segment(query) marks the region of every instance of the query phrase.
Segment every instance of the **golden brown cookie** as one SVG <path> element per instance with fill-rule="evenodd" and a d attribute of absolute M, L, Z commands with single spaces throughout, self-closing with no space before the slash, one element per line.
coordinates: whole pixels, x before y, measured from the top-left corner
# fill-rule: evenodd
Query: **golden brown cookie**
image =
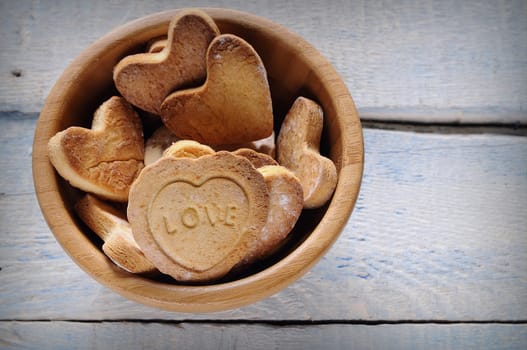
<path fill-rule="evenodd" d="M 336 186 L 337 180 L 336 168 L 333 162 L 320 154 L 320 141 L 323 125 L 323 110 L 316 102 L 300 96 L 294 103 L 283 121 L 277 140 L 277 157 L 279 164 L 289 168 L 299 179 L 302 185 L 304 196 L 304 208 L 315 208 L 324 205 L 330 198 Z"/>
<path fill-rule="evenodd" d="M 275 251 L 281 244 L 294 227 L 302 211 L 303 205 L 303 198 L 302 187 L 299 181 L 293 173 L 283 166 L 269 165 L 257 169 L 263 176 L 267 186 L 269 194 L 269 210 L 266 223 L 258 236 L 257 240 L 253 241 L 247 254 L 240 265 L 246 266 L 257 261 L 267 257 Z"/>
<path fill-rule="evenodd" d="M 271 97 L 265 68 L 260 58 L 252 46 L 242 39 L 232 34 L 223 34 L 213 39 L 207 52 L 207 78 L 203 86 L 174 92 L 165 99 L 161 107 L 161 117 L 166 126 L 182 139 L 192 139 L 205 144 L 233 144 L 257 140 L 270 136 L 273 130 L 273 119 Z"/>
<path fill-rule="evenodd" d="M 179 140 L 169 129 L 164 126 L 160 126 L 147 140 L 145 146 L 145 153 L 144 162 L 145 166 L 149 165 L 157 160 L 162 157 L 164 151 L 171 145 L 175 142 Z"/>
<path fill-rule="evenodd" d="M 141 122 L 137 114 L 130 105 L 122 97 L 112 97 L 101 105 L 94 114 L 91 129 L 79 127 L 71 127 L 58 133 L 48 141 L 48 155 L 57 172 L 73 186 L 87 192 L 96 194 L 106 199 L 123 202 L 128 200 L 128 192 L 131 184 L 143 167 L 144 151 L 144 145 Z"/>
<path fill-rule="evenodd" d="M 198 158 L 205 155 L 209 155 L 215 153 L 215 152 L 210 146 L 204 145 L 192 140 L 181 140 L 176 142 L 166 149 L 163 154 L 163 157 L 188 158 Z"/>
<path fill-rule="evenodd" d="M 267 220 L 269 197 L 266 185 L 262 175 L 244 158 L 223 151 L 195 159 L 164 157 L 143 170 L 131 188 L 127 214 L 135 239 L 146 255 L 161 272 L 168 274 L 180 281 L 209 281 L 222 277 L 247 254 L 250 243 L 254 241 Z"/>
<path fill-rule="evenodd" d="M 235 155 L 244 157 L 248 159 L 255 168 L 260 168 L 267 165 L 278 165 L 278 162 L 270 156 L 266 154 L 257 152 L 251 149 L 245 148 L 241 148 L 231 152 Z"/>
<path fill-rule="evenodd" d="M 118 266 L 131 273 L 152 273 L 158 271 L 155 267 L 144 255 L 134 239 L 132 233 L 131 228 L 124 215 L 113 207 L 91 195 L 87 194 L 76 203 L 75 210 L 83 222 L 105 242 L 102 247 L 104 253 Z"/>
<path fill-rule="evenodd" d="M 150 113 L 159 114 L 159 109 L 166 96 L 176 89 L 193 84 L 198 84 L 206 78 L 205 55 L 208 47 L 212 39 L 220 33 L 212 18 L 202 11 L 193 9 L 180 12 L 169 24 L 167 44 L 161 51 L 152 53 L 142 53 L 128 56 L 122 59 L 114 68 L 113 76 L 116 88 L 130 103 Z"/>

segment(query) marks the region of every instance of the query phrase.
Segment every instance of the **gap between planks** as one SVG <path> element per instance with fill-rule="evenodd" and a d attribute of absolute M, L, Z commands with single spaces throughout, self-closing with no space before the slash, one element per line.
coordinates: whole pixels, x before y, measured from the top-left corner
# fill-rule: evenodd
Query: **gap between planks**
<path fill-rule="evenodd" d="M 527 325 L 527 320 L 437 320 L 413 320 L 409 319 L 403 320 L 351 320 L 337 319 L 315 320 L 272 320 L 228 319 L 184 319 L 178 320 L 156 319 L 128 319 L 123 319 L 94 320 L 78 319 L 30 319 L 32 320 L 24 319 L 0 320 L 0 323 L 5 322 L 17 322 L 21 323 L 44 322 L 56 322 L 79 323 L 89 324 L 110 323 L 119 323 L 156 324 L 207 324 L 230 325 L 257 325 L 280 326 L 309 326 L 332 325 L 359 325 L 368 326 L 391 325 L 491 325 L 495 324 L 506 325 Z"/>
<path fill-rule="evenodd" d="M 373 129 L 410 132 L 422 133 L 445 134 L 491 134 L 517 136 L 527 136 L 527 125 L 517 123 L 513 124 L 470 124 L 448 123 L 420 123 L 414 122 L 392 121 L 366 120 L 361 120 L 362 127 L 366 129 Z"/>
<path fill-rule="evenodd" d="M 366 129 L 373 129 L 399 131 L 422 133 L 445 134 L 490 134 L 520 136 L 527 136 L 527 125 L 518 123 L 510 124 L 505 123 L 503 124 L 490 123 L 486 124 L 471 124 L 449 123 L 430 123 L 424 122 L 422 123 L 407 121 L 379 120 L 361 119 L 362 127 Z M 33 119 L 37 121 L 39 116 L 39 112 L 35 112 L 29 113 L 17 111 L 0 111 L 0 118 L 26 119 Z"/>

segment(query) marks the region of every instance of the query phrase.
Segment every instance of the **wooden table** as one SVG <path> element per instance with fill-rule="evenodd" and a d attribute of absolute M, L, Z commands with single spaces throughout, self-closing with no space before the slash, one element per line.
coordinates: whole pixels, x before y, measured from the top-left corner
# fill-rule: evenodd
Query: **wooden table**
<path fill-rule="evenodd" d="M 363 119 L 366 159 L 361 193 L 352 216 L 339 239 L 323 259 L 300 280 L 270 298 L 240 309 L 212 314 L 188 314 L 165 312 L 129 301 L 95 282 L 74 264 L 58 244 L 42 218 L 34 193 L 31 169 L 32 140 L 35 124 L 47 93 L 70 61 L 85 47 L 111 29 L 130 20 L 165 9 L 196 6 L 192 1 L 4 1 L 0 3 L 0 308 L 0 348 L 64 349 L 79 348 L 195 348 L 286 349 L 381 348 L 527 348 L 527 63 L 527 2 L 433 1 L 410 2 L 332 1 L 327 2 L 305 1 L 201 1 L 199 6 L 230 7 L 264 16 L 303 36 L 326 56 L 345 80 Z"/>

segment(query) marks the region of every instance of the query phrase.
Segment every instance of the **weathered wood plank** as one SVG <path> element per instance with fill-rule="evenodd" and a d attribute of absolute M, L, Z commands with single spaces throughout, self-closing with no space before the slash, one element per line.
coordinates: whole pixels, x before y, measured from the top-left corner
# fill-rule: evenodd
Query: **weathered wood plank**
<path fill-rule="evenodd" d="M 438 325 L 430 324 L 408 325 L 410 324 L 373 326 L 340 324 L 300 326 L 294 325 L 280 326 L 256 324 L 204 324 L 182 323 L 171 324 L 163 323 L 126 323 L 32 322 L 0 322 L 0 347 L 12 349 L 102 349 L 106 348 L 145 349 L 175 348 L 180 349 L 346 349 L 425 349 L 448 348 L 471 349 L 524 349 L 527 342 L 527 325 L 472 324 Z"/>
<path fill-rule="evenodd" d="M 34 193 L 33 185 L 31 163 L 33 136 L 38 115 L 34 113 L 32 114 L 25 114 L 17 112 L 4 112 L 0 114 L 0 148 L 3 150 L 9 150 L 13 152 L 0 152 L 0 166 L 2 179 L 0 181 L 0 195 L 10 194 Z"/>
<path fill-rule="evenodd" d="M 32 189 L 28 140 L 33 131 L 31 118 L 0 117 L 0 134 L 2 176 L 0 180 L 0 295 L 0 320 L 52 319 L 57 320 L 166 319 L 345 320 L 527 320 L 527 190 L 527 137 L 485 135 L 435 135 L 365 129 L 366 163 L 361 193 L 352 217 L 332 249 L 308 274 L 288 288 L 265 300 L 242 309 L 219 313 L 199 315 L 162 312 L 128 301 L 98 284 L 77 267 L 59 247 L 42 218 Z M 12 175 L 3 176 L 8 168 L 18 169 Z"/>
<path fill-rule="evenodd" d="M 283 25 L 304 37 L 325 55 L 345 80 L 363 118 L 373 119 L 454 122 L 527 122 L 527 39 L 527 2 L 519 0 L 479 1 L 405 1 L 375 2 L 362 0 L 306 1 L 224 1 L 200 1 L 200 6 L 225 7 L 256 13 Z M 0 53 L 0 106 L 1 110 L 40 111 L 47 93 L 70 61 L 92 42 L 117 26 L 139 17 L 162 10 L 196 6 L 194 1 L 155 0 L 130 3 L 124 0 L 104 1 L 59 0 L 38 2 L 26 1 L 4 1 L 0 3 Z"/>

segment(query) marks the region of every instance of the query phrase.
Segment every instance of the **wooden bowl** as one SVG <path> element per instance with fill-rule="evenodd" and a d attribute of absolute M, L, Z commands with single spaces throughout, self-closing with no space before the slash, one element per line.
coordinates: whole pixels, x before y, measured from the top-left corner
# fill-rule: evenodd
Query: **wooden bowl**
<path fill-rule="evenodd" d="M 236 308 L 264 298 L 284 288 L 308 271 L 323 255 L 337 238 L 347 222 L 357 198 L 363 172 L 363 144 L 361 124 L 352 99 L 344 83 L 334 69 L 319 52 L 299 36 L 270 21 L 247 13 L 222 9 L 204 9 L 216 22 L 222 33 L 234 33 L 251 43 L 261 57 L 266 67 L 272 94 L 276 131 L 295 98 L 301 95 L 314 99 L 322 106 L 325 116 L 321 152 L 333 160 L 338 169 L 338 184 L 330 202 L 323 208 L 304 211 L 284 247 L 271 257 L 243 275 L 231 275 L 216 283 L 205 285 L 184 285 L 165 277 L 149 277 L 127 273 L 111 263 L 101 250 L 102 242 L 74 215 L 73 206 L 82 193 L 68 185 L 55 171 L 48 158 L 46 148 L 48 141 L 55 133 L 74 125 L 89 127 L 95 109 L 110 96 L 116 93 L 112 79 L 112 68 L 125 55 L 142 51 L 149 40 L 166 34 L 169 22 L 178 10 L 162 12 L 135 20 L 114 30 L 94 43 L 80 54 L 66 69 L 47 98 L 36 127 L 33 149 L 33 173 L 36 192 L 41 209 L 51 230 L 62 247 L 79 266 L 100 283 L 128 298 L 161 309 L 184 312 L 208 312 Z"/>

